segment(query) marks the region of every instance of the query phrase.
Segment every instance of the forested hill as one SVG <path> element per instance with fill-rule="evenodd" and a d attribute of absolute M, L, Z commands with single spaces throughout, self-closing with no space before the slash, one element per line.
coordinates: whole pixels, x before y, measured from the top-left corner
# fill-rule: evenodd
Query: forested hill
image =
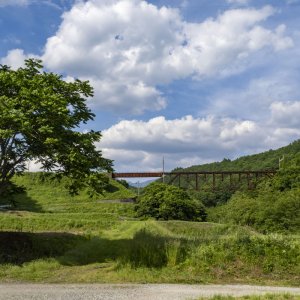
<path fill-rule="evenodd" d="M 295 141 L 287 146 L 274 150 L 270 150 L 265 152 L 253 155 L 244 156 L 232 161 L 229 159 L 224 159 L 223 161 L 200 165 L 193 166 L 183 169 L 176 168 L 174 171 L 184 170 L 185 171 L 216 171 L 247 170 L 257 170 L 278 169 L 279 158 L 285 157 L 283 164 L 290 160 L 291 158 L 295 157 L 295 155 L 300 153 L 300 139 Z"/>

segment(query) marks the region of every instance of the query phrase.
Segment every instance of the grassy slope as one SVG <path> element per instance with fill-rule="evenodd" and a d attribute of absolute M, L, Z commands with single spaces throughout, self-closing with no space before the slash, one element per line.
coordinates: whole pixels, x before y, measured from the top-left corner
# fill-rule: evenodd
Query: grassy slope
<path fill-rule="evenodd" d="M 105 203 L 105 200 L 122 199 L 130 198 L 135 196 L 132 192 L 126 189 L 116 181 L 112 181 L 110 189 L 111 191 L 92 199 L 84 192 L 74 197 L 70 196 L 62 183 L 54 182 L 40 182 L 38 178 L 38 174 L 25 174 L 24 176 L 15 178 L 17 185 L 22 185 L 26 187 L 26 194 L 17 195 L 15 198 L 17 205 L 16 211 L 9 213 L 2 213 L 0 221 L 0 230 L 6 230 L 29 231 L 40 231 L 47 230 L 55 231 L 59 230 L 82 232 L 87 230 L 91 231 L 106 228 L 108 224 L 113 224 L 121 218 L 130 218 L 133 214 L 132 207 L 125 203 Z"/>
<path fill-rule="evenodd" d="M 84 193 L 74 198 L 69 197 L 60 184 L 39 183 L 32 174 L 17 179 L 18 182 L 27 186 L 27 194 L 19 196 L 17 210 L 0 213 L 0 281 L 66 282 L 142 282 L 235 283 L 277 284 L 298 285 L 300 279 L 299 261 L 300 245 L 298 236 L 265 236 L 241 227 L 209 223 L 141 221 L 134 219 L 133 205 L 129 203 L 104 203 L 98 200 L 119 197 L 124 198 L 131 195 L 120 186 L 113 187 L 114 193 L 109 193 L 99 199 L 89 199 Z"/>
<path fill-rule="evenodd" d="M 254 155 L 244 156 L 232 161 L 224 159 L 222 162 L 217 162 L 189 167 L 184 169 L 186 171 L 215 171 L 246 170 L 255 170 L 274 169 L 278 169 L 278 161 L 284 154 L 286 161 L 295 154 L 300 152 L 300 140 L 297 140 L 289 145 L 276 150 L 272 150 Z"/>

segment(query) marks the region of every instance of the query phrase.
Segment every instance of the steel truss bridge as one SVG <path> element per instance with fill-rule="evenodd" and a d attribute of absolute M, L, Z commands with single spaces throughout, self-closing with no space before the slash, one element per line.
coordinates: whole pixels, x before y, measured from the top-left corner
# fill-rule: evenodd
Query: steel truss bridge
<path fill-rule="evenodd" d="M 261 170 L 257 171 L 208 171 L 186 172 L 182 172 L 178 171 L 174 172 L 146 172 L 124 173 L 112 173 L 112 178 L 116 179 L 121 178 L 164 178 L 165 182 L 169 184 L 174 184 L 183 187 L 196 190 L 200 190 L 204 186 L 210 185 L 212 189 L 216 189 L 219 183 L 226 181 L 229 185 L 233 187 L 236 183 L 247 182 L 248 189 L 254 188 L 258 180 L 263 177 L 272 177 L 278 172 L 275 170 Z"/>

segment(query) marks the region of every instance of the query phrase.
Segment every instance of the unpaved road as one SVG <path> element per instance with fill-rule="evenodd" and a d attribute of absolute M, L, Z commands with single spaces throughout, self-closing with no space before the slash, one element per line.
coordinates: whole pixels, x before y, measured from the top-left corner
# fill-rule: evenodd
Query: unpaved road
<path fill-rule="evenodd" d="M 49 284 L 0 284 L 0 299 L 3 300 L 64 300 L 150 300 L 177 300 L 196 299 L 200 297 L 207 297 L 215 295 L 229 295 L 238 296 L 270 293 L 274 294 L 279 293 L 288 293 L 300 296 L 300 288 L 273 287 L 241 285 L 189 285 L 167 284 L 76 284 L 60 284 L 55 285 Z"/>

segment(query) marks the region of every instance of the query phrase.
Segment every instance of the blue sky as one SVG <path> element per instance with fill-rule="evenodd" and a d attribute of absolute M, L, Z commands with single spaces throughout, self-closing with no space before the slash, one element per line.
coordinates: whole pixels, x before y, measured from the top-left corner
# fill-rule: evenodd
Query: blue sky
<path fill-rule="evenodd" d="M 119 171 L 159 170 L 164 155 L 167 170 L 179 166 L 187 166 L 249 154 L 283 146 L 300 137 L 300 0 L 265 1 L 261 0 L 148 0 L 94 0 L 84 1 L 62 0 L 0 0 L 0 62 L 16 68 L 22 66 L 24 59 L 35 56 L 43 59 L 46 70 L 63 74 L 68 81 L 77 78 L 89 80 L 95 89 L 95 97 L 87 102 L 96 115 L 95 121 L 82 128 L 101 130 L 104 136 L 98 147 L 103 150 L 104 155 L 115 160 L 115 168 Z"/>

